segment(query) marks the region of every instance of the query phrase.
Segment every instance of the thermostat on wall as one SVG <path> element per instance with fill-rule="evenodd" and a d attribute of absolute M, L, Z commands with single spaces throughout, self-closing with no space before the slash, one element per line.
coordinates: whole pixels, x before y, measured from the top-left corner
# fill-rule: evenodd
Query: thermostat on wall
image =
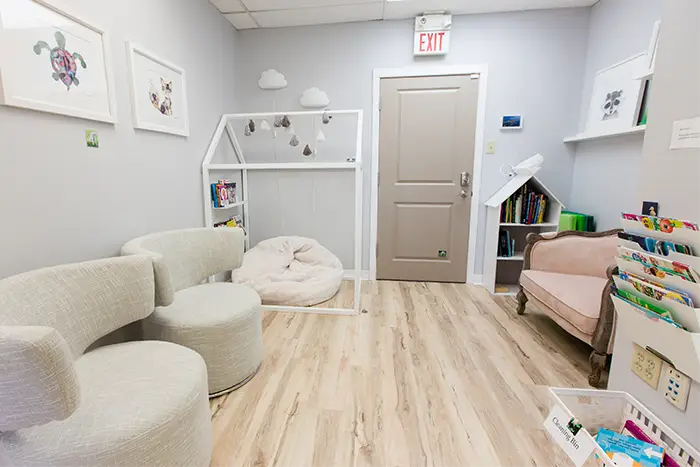
<path fill-rule="evenodd" d="M 501 129 L 523 129 L 523 117 L 520 115 L 507 115 L 502 117 Z"/>

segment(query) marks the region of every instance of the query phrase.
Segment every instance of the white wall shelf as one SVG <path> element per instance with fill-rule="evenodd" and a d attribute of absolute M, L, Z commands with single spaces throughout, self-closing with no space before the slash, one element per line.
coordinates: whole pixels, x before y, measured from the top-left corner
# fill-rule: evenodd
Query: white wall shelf
<path fill-rule="evenodd" d="M 575 143 L 580 142 L 614 137 L 621 136 L 629 135 L 642 134 L 646 131 L 646 125 L 641 125 L 622 131 L 612 132 L 608 133 L 594 134 L 581 134 L 571 137 L 564 139 L 563 143 Z"/>
<path fill-rule="evenodd" d="M 650 68 L 641 75 L 636 78 L 638 80 L 643 80 L 652 79 L 654 74 L 654 68 Z"/>
<path fill-rule="evenodd" d="M 214 210 L 226 210 L 238 207 L 244 206 L 247 203 L 244 201 L 240 201 L 223 207 L 213 207 Z"/>

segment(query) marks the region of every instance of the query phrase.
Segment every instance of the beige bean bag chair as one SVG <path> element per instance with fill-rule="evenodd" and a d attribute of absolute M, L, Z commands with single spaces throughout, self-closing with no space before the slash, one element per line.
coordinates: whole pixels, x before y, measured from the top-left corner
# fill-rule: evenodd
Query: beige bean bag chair
<path fill-rule="evenodd" d="M 343 267 L 339 259 L 328 250 L 313 239 L 298 237 L 277 237 L 260 242 L 245 254 L 242 266 L 232 272 L 232 282 L 246 285 L 256 291 L 260 296 L 264 304 L 271 304 L 297 306 L 309 306 L 323 302 L 333 297 L 339 289 L 343 273 Z"/>

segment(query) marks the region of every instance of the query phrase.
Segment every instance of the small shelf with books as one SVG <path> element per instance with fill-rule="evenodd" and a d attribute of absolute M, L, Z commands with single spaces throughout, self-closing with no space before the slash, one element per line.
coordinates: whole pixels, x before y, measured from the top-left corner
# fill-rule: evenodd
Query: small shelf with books
<path fill-rule="evenodd" d="M 553 193 L 539 180 L 533 174 L 521 175 L 510 178 L 503 187 L 486 202 L 487 211 L 486 238 L 483 283 L 493 295 L 515 295 L 519 288 L 519 279 L 524 263 L 524 251 L 527 244 L 527 235 L 534 232 L 540 233 L 557 230 L 563 205 Z"/>
<path fill-rule="evenodd" d="M 510 256 L 498 256 L 497 259 L 499 261 L 523 261 L 524 259 L 524 252 L 520 251 L 521 252 L 516 252 Z"/>
<path fill-rule="evenodd" d="M 226 210 L 238 207 L 245 205 L 245 201 L 239 201 L 220 207 L 215 207 L 212 209 L 219 210 Z"/>
<path fill-rule="evenodd" d="M 700 381 L 700 272 L 700 228 L 696 223 L 674 219 L 624 213 L 622 217 L 622 225 L 626 231 L 619 234 L 616 263 L 619 271 L 613 278 L 616 286 L 612 296 L 617 314 L 619 332 L 628 336 L 641 347 L 651 349 L 678 371 L 696 381 Z"/>
<path fill-rule="evenodd" d="M 557 223 L 544 222 L 537 224 L 533 224 L 511 223 L 507 223 L 501 222 L 503 223 L 498 224 L 503 227 L 515 227 L 534 228 L 532 229 L 541 228 L 545 228 L 558 227 Z"/>

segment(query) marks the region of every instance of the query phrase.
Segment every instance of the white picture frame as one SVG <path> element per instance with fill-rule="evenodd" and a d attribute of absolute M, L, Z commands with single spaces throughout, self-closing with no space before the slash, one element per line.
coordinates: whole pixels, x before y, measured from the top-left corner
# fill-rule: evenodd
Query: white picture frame
<path fill-rule="evenodd" d="M 40 0 L 0 0 L 0 104 L 114 124 L 117 120 L 117 115 L 109 36 L 105 30 L 58 7 L 54 1 Z"/>
<path fill-rule="evenodd" d="M 650 70 L 654 70 L 659 37 L 661 20 L 657 20 L 654 24 L 650 41 L 647 52 L 647 68 Z"/>
<path fill-rule="evenodd" d="M 585 133 L 594 135 L 612 133 L 625 131 L 637 126 L 637 120 L 641 104 L 643 84 L 638 78 L 645 70 L 647 63 L 645 52 L 633 56 L 598 72 L 594 81 Z M 609 101 L 608 97 L 614 92 L 621 92 L 620 100 L 610 99 L 615 102 L 613 111 L 605 108 Z"/>
<path fill-rule="evenodd" d="M 518 130 L 522 129 L 524 124 L 523 120 L 523 116 L 519 114 L 509 114 L 501 116 L 501 130 Z"/>
<path fill-rule="evenodd" d="M 186 73 L 182 68 L 158 56 L 130 40 L 127 44 L 127 51 L 131 85 L 132 105 L 134 121 L 134 128 L 177 135 L 185 137 L 189 137 L 189 122 L 186 83 Z"/>

